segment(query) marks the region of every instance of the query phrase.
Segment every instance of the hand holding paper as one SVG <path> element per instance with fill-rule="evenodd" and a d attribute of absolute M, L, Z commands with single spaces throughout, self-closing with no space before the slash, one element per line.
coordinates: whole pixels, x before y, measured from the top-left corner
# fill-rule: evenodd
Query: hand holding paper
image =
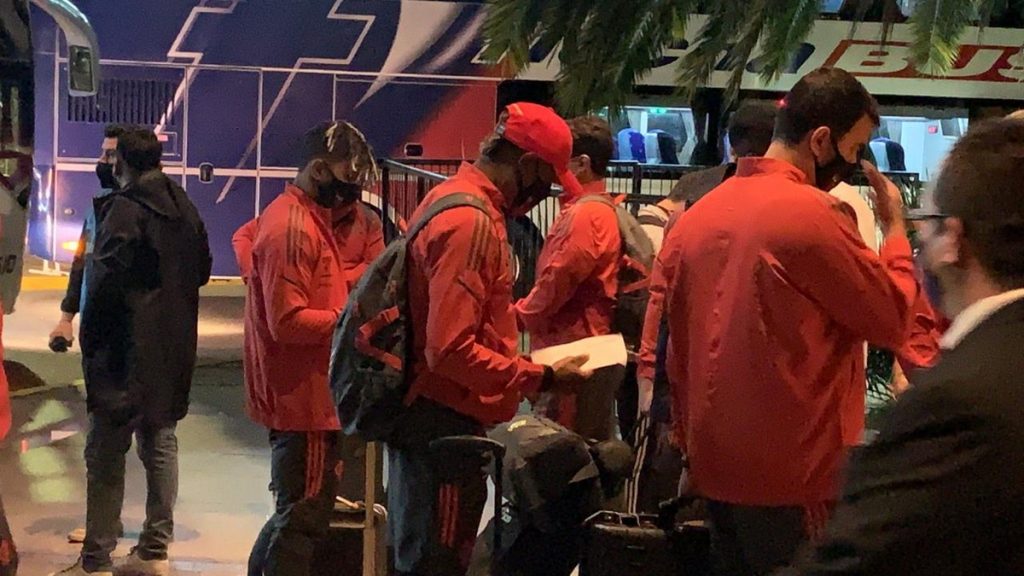
<path fill-rule="evenodd" d="M 585 370 L 581 367 L 589 361 L 589 355 L 582 355 L 564 358 L 554 363 L 551 367 L 553 372 L 552 391 L 563 393 L 572 393 L 588 379 L 592 376 L 593 370 Z"/>
<path fill-rule="evenodd" d="M 592 337 L 561 345 L 550 347 L 535 351 L 531 355 L 532 362 L 554 367 L 558 361 L 574 357 L 587 356 L 588 360 L 580 368 L 591 371 L 614 365 L 626 365 L 627 359 L 627 351 L 623 337 L 619 334 Z"/>

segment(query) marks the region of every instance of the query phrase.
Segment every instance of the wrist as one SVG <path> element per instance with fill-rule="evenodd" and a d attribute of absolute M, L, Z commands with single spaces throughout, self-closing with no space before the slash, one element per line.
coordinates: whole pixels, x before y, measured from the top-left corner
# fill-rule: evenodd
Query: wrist
<path fill-rule="evenodd" d="M 554 370 L 549 366 L 543 366 L 544 370 L 539 391 L 544 392 L 548 391 L 554 386 L 555 376 Z"/>
<path fill-rule="evenodd" d="M 68 323 L 72 323 L 75 316 L 75 314 L 73 313 L 66 312 L 62 312 L 61 318 L 61 322 Z"/>

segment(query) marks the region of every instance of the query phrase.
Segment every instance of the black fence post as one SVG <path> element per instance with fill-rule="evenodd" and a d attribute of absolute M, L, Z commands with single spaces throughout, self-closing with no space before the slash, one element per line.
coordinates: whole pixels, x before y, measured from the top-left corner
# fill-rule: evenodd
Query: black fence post
<path fill-rule="evenodd" d="M 391 171 L 390 166 L 386 163 L 382 163 L 380 188 L 381 192 L 381 212 L 382 222 L 385 224 L 384 229 L 386 235 L 385 242 L 390 243 L 398 233 L 398 228 L 397 221 L 393 222 L 394 226 L 387 226 L 386 224 L 392 221 L 390 214 L 391 181 L 390 183 Z"/>

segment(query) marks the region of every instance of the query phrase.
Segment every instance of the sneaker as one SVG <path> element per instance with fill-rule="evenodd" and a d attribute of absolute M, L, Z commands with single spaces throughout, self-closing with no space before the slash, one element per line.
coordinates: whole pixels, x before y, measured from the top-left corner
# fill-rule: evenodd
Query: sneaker
<path fill-rule="evenodd" d="M 113 572 L 108 570 L 91 572 L 86 571 L 82 565 L 81 560 L 75 563 L 75 564 L 57 572 L 52 573 L 48 576 L 113 576 Z"/>
<path fill-rule="evenodd" d="M 155 560 L 144 560 L 139 556 L 136 548 L 132 548 L 128 555 L 115 561 L 113 573 L 119 576 L 168 576 L 170 571 L 169 559 Z"/>

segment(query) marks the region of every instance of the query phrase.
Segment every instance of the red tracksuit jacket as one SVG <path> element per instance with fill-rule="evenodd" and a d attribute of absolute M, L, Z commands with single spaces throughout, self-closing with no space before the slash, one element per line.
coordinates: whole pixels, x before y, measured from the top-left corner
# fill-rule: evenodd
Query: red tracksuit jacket
<path fill-rule="evenodd" d="M 529 295 L 515 305 L 521 325 L 530 333 L 531 346 L 534 350 L 566 343 L 593 336 L 610 334 L 617 292 L 617 275 L 621 250 L 621 238 L 616 213 L 608 205 L 598 202 L 578 203 L 579 198 L 563 199 L 562 211 L 553 224 L 538 259 L 538 270 L 534 286 Z M 605 191 L 603 180 L 584 185 L 584 195 L 601 195 L 610 198 Z"/>
<path fill-rule="evenodd" d="M 911 308 L 918 293 L 909 243 L 903 235 L 888 238 L 878 255 L 865 245 L 855 225 L 838 200 L 808 185 L 802 172 L 784 161 L 765 159 L 741 159 L 737 174 L 681 216 L 662 249 L 676 259 L 675 277 L 666 294 L 670 332 L 668 370 L 673 389 L 674 414 L 691 463 L 691 479 L 695 488 L 708 498 L 735 504 L 772 506 L 821 504 L 836 499 L 846 447 L 856 444 L 863 434 L 865 386 L 863 340 L 893 350 L 903 345 L 912 320 Z"/>
<path fill-rule="evenodd" d="M 342 255 L 342 261 L 348 288 L 352 289 L 375 258 L 383 252 L 384 246 L 382 223 L 375 213 L 365 204 L 357 203 L 333 211 L 332 218 L 334 235 Z M 252 247 L 255 240 L 258 223 L 258 219 L 253 219 L 238 229 L 232 237 L 232 244 L 242 279 L 247 282 L 252 269 Z"/>
<path fill-rule="evenodd" d="M 327 376 L 333 330 L 348 294 L 341 253 L 331 225 L 331 211 L 319 206 L 299 188 L 291 185 L 260 215 L 252 250 L 252 268 L 247 290 L 245 321 L 245 373 L 247 392 L 247 412 L 253 420 L 273 430 L 294 431 L 338 430 L 339 424 L 328 386 Z"/>
<path fill-rule="evenodd" d="M 409 398 L 426 397 L 486 425 L 507 421 L 514 417 L 523 396 L 537 391 L 542 383 L 544 368 L 518 356 L 517 327 L 512 304 L 512 281 L 509 249 L 504 216 L 497 207 L 503 202 L 501 193 L 479 169 L 464 162 L 456 175 L 431 191 L 414 214 L 410 222 L 417 222 L 426 207 L 442 196 L 457 193 L 472 194 L 488 203 L 489 216 L 472 207 L 454 208 L 438 215 L 429 222 L 409 246 L 408 281 L 414 337 L 414 379 Z"/>

